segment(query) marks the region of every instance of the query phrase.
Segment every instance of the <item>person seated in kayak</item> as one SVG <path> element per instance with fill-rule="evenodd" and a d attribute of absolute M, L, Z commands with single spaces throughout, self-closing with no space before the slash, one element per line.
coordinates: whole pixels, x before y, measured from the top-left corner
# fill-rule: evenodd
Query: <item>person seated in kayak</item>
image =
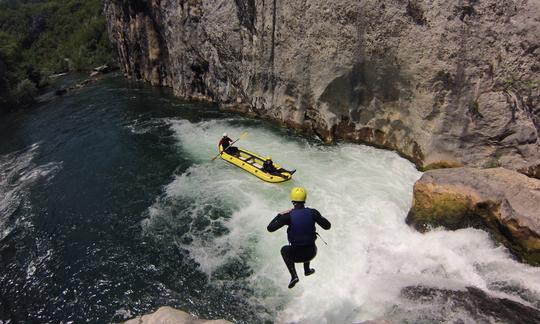
<path fill-rule="evenodd" d="M 240 153 L 239 152 L 238 148 L 231 145 L 233 141 L 229 138 L 227 133 L 223 133 L 223 136 L 220 141 L 218 145 L 219 146 L 221 146 L 226 153 L 233 155 L 237 155 Z"/>
<path fill-rule="evenodd" d="M 270 174 L 280 175 L 284 172 L 290 173 L 291 175 L 295 173 L 296 170 L 291 171 L 285 170 L 287 169 L 281 168 L 277 169 L 274 165 L 271 156 L 268 156 L 264 162 L 263 165 L 263 171 Z"/>

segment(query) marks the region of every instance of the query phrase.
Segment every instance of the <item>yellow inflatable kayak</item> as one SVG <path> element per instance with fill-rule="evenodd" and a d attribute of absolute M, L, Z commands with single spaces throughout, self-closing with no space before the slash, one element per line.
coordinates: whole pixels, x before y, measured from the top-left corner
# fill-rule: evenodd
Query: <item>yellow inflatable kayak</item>
<path fill-rule="evenodd" d="M 267 182 L 274 183 L 278 183 L 286 181 L 291 179 L 294 171 L 290 172 L 284 172 L 271 174 L 263 171 L 263 164 L 266 159 L 256 154 L 243 149 L 238 148 L 239 156 L 229 154 L 224 151 L 220 145 L 220 157 L 224 160 L 238 167 Z M 274 167 L 278 170 L 282 167 L 279 164 L 273 163 Z"/>

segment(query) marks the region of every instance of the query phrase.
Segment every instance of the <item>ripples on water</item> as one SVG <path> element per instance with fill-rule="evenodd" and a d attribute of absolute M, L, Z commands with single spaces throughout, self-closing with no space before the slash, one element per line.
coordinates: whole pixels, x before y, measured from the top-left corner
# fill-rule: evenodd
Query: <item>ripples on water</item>
<path fill-rule="evenodd" d="M 485 232 L 473 229 L 454 231 L 437 230 L 423 235 L 405 226 L 404 219 L 411 202 L 413 182 L 421 175 L 412 164 L 387 151 L 351 144 L 329 146 L 262 122 L 219 113 L 214 107 L 182 102 L 163 91 L 113 78 L 3 121 L 0 128 L 0 302 L 0 320 L 49 322 L 72 321 L 109 322 L 153 310 L 162 305 L 171 305 L 208 318 L 221 318 L 248 323 L 266 321 L 316 323 L 348 323 L 383 317 L 397 322 L 426 323 L 444 320 L 456 322 L 508 322 L 517 311 L 537 317 L 540 300 L 540 270 L 513 261 L 504 247 L 496 246 Z M 286 241 L 285 230 L 267 234 L 266 225 L 278 211 L 290 208 L 287 195 L 292 186 L 305 185 L 309 192 L 308 202 L 332 221 L 332 231 L 319 231 L 328 245 L 318 242 L 319 253 L 313 264 L 318 273 L 302 280 L 293 290 L 287 290 L 288 274 L 278 251 Z M 297 168 L 293 182 L 270 185 L 220 160 L 212 161 L 220 134 L 226 131 L 235 136 L 246 130 L 250 135 L 238 144 L 272 157 L 287 168 Z M 530 307 L 520 311 L 511 301 Z"/>
<path fill-rule="evenodd" d="M 28 203 L 28 192 L 32 186 L 37 181 L 42 180 L 46 181 L 55 175 L 61 167 L 61 163 L 52 162 L 41 165 L 37 165 L 33 162 L 33 158 L 39 148 L 39 144 L 34 144 L 28 148 L 0 156 L 0 216 L 0 241 L 4 239 L 15 227 L 21 226 L 24 221 L 27 226 L 31 226 L 31 222 L 26 222 L 25 217 L 14 217 L 14 214 L 17 209 L 24 209 Z"/>

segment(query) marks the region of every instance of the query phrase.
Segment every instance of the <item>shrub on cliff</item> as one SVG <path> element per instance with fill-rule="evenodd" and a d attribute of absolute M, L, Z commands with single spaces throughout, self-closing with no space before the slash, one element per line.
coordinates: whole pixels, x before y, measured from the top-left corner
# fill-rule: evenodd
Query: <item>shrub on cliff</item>
<path fill-rule="evenodd" d="M 25 79 L 17 84 L 13 92 L 13 96 L 15 101 L 18 105 L 27 105 L 33 102 L 33 99 L 37 93 L 37 89 L 34 83 L 28 79 Z"/>

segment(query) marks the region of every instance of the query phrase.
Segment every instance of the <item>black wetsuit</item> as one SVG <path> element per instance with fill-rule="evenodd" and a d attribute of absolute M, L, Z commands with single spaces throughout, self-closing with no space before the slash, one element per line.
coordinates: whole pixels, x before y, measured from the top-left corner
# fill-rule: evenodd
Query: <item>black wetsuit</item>
<path fill-rule="evenodd" d="M 304 270 L 305 274 L 308 274 L 310 270 L 310 261 L 316 256 L 317 250 L 315 243 L 316 237 L 315 224 L 317 224 L 326 230 L 330 229 L 331 223 L 325 218 L 315 209 L 310 209 L 313 221 L 312 230 L 308 238 L 304 237 L 300 240 L 296 240 L 289 235 L 290 245 L 283 246 L 281 250 L 281 254 L 286 265 L 291 275 L 292 279 L 297 278 L 297 274 L 295 268 L 294 263 L 304 263 Z M 267 227 L 268 232 L 273 232 L 286 225 L 289 226 L 288 231 L 290 235 L 291 225 L 291 210 L 281 213 L 276 216 Z M 306 209 L 302 203 L 295 203 L 294 210 L 302 210 Z"/>
<path fill-rule="evenodd" d="M 234 154 L 238 152 L 238 148 L 231 146 L 231 144 L 232 140 L 228 137 L 222 137 L 222 138 L 219 143 L 220 146 L 222 146 L 223 150 L 228 153 L 230 154 Z"/>
<path fill-rule="evenodd" d="M 281 168 L 277 169 L 274 165 L 272 160 L 265 160 L 263 164 L 263 171 L 270 174 L 277 175 L 281 176 L 283 172 L 294 173 L 291 171 L 289 171 L 283 168 Z"/>
<path fill-rule="evenodd" d="M 264 171 L 271 174 L 278 173 L 279 173 L 278 171 L 273 164 L 274 163 L 270 160 L 265 160 L 263 164 L 263 171 Z"/>

